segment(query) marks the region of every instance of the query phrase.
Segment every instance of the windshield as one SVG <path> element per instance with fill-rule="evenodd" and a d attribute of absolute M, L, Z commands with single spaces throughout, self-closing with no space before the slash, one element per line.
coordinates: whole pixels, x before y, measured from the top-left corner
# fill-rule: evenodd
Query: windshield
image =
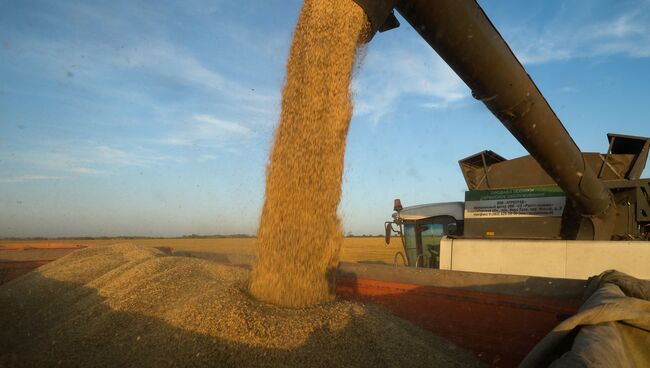
<path fill-rule="evenodd" d="M 440 241 L 444 233 L 444 226 L 440 223 L 433 223 L 429 224 L 420 225 L 421 236 L 424 255 L 429 261 L 431 267 L 438 268 L 439 266 L 439 259 Z"/>
<path fill-rule="evenodd" d="M 421 222 L 418 221 L 404 224 L 404 249 L 408 262 L 408 266 L 415 267 L 439 268 L 440 260 L 440 242 L 443 236 L 449 233 L 449 229 L 455 229 L 457 225 L 454 219 L 448 216 L 440 216 L 434 218 L 428 219 Z"/>
<path fill-rule="evenodd" d="M 418 254 L 417 249 L 416 228 L 415 224 L 411 223 L 404 225 L 404 247 L 406 254 L 407 259 L 410 266 L 415 266 L 417 260 Z"/>

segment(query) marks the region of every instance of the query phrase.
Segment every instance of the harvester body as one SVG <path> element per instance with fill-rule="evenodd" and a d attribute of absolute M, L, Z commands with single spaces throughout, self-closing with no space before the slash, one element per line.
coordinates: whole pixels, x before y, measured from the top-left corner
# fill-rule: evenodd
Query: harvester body
<path fill-rule="evenodd" d="M 581 214 L 564 192 L 530 155 L 508 160 L 491 151 L 484 151 L 458 161 L 468 187 L 464 202 L 434 203 L 403 208 L 397 199 L 392 221 L 386 223 L 386 241 L 390 241 L 392 234 L 400 235 L 404 250 L 395 256 L 395 264 L 452 270 L 554 277 L 583 278 L 614 268 L 641 278 L 650 278 L 650 245 L 647 241 L 650 234 L 650 179 L 638 179 L 644 169 L 650 145 L 650 138 L 608 134 L 609 148 L 606 153 L 583 153 L 583 160 L 597 174 L 598 181 L 611 193 L 615 203 L 610 239 L 595 241 L 590 227 L 584 227 L 588 222 L 580 221 Z"/>
<path fill-rule="evenodd" d="M 409 266 L 440 268 L 451 263 L 443 258 L 448 250 L 441 246 L 442 238 L 532 240 L 542 244 L 537 250 L 542 254 L 557 246 L 553 241 L 614 241 L 649 240 L 650 234 L 650 179 L 639 179 L 647 160 L 650 143 L 649 138 L 608 134 L 609 148 L 604 154 L 582 152 L 507 44 L 475 0 L 388 0 L 382 1 L 354 0 L 368 13 L 373 32 L 391 29 L 383 24 L 396 24 L 388 19 L 394 15 L 386 9 L 392 6 L 450 66 L 467 85 L 475 98 L 482 102 L 531 155 L 508 161 L 492 151 L 485 151 L 459 161 L 468 186 L 461 216 L 452 212 L 444 213 L 445 204 L 429 204 L 430 215 L 416 218 L 413 211 L 422 212 L 424 207 L 395 208 L 394 220 L 386 224 L 388 241 L 392 232 L 399 234 L 404 244 L 404 253 L 395 256 L 395 263 L 401 261 Z M 493 253 L 498 250 L 486 247 L 483 252 Z M 500 268 L 502 273 L 511 272 L 511 267 Z M 507 258 L 512 255 L 508 250 L 500 256 Z M 620 243 L 622 253 L 630 250 Z M 650 262 L 650 254 L 640 254 Z M 567 261 L 553 258 L 547 262 Z"/>

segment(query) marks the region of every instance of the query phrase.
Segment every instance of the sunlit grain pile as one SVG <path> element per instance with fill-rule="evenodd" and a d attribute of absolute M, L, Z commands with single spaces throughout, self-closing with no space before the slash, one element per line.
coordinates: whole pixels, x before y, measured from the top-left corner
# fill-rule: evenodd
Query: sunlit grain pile
<path fill-rule="evenodd" d="M 287 66 L 286 84 L 283 91 L 281 116 L 267 172 L 265 201 L 258 236 L 259 241 L 258 262 L 253 269 L 250 286 L 251 293 L 262 300 L 289 307 L 302 307 L 333 299 L 333 276 L 342 240 L 342 232 L 337 213 L 340 198 L 344 159 L 345 142 L 352 111 L 349 88 L 357 43 L 367 26 L 366 14 L 352 1 L 305 0 L 295 32 Z"/>
<path fill-rule="evenodd" d="M 379 309 L 346 302 L 329 303 L 310 309 L 286 309 L 257 301 L 244 292 L 248 271 L 193 258 L 167 256 L 158 251 L 126 244 L 80 250 L 0 287 L 0 367 L 38 367 L 53 366 L 76 367 L 159 367 L 163 366 L 274 367 L 298 366 L 319 367 L 470 366 L 475 363 L 468 353 Z"/>

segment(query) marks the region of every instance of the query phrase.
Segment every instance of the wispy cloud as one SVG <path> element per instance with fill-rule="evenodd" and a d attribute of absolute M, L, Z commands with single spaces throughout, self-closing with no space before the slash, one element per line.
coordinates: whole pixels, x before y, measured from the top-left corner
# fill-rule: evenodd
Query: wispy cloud
<path fill-rule="evenodd" d="M 376 49 L 370 48 L 367 55 L 362 62 L 361 71 L 358 77 L 353 83 L 353 89 L 355 97 L 355 116 L 366 116 L 370 121 L 377 123 L 396 109 L 399 102 L 402 98 L 409 98 L 419 101 L 418 105 L 423 108 L 437 109 L 450 107 L 464 99 L 470 95 L 468 89 L 444 61 L 439 58 L 430 48 L 421 42 L 416 42 L 408 47 Z"/>
<path fill-rule="evenodd" d="M 361 70 L 353 85 L 355 100 L 355 115 L 365 117 L 375 123 L 387 118 L 397 108 L 402 99 L 413 101 L 421 108 L 444 109 L 462 105 L 471 94 L 469 90 L 450 68 L 423 42 L 412 42 L 407 45 L 401 44 L 392 47 L 374 48 L 372 44 L 368 47 L 368 54 L 363 58 Z M 646 1 L 632 9 L 625 9 L 596 21 L 572 20 L 576 15 L 575 9 L 571 11 L 562 11 L 553 19 L 536 28 L 530 24 L 503 29 L 503 33 L 518 57 L 525 64 L 536 64 L 576 58 L 604 57 L 614 55 L 622 55 L 628 57 L 650 57 L 650 1 Z M 562 90 L 570 93 L 576 89 L 569 86 Z"/>
<path fill-rule="evenodd" d="M 197 159 L 198 162 L 203 162 L 212 161 L 217 159 L 217 156 L 215 155 L 206 154 L 199 156 Z"/>
<path fill-rule="evenodd" d="M 65 176 L 57 176 L 45 175 L 31 174 L 29 175 L 22 175 L 6 177 L 0 177 L 0 183 L 18 183 L 36 181 L 52 180 L 56 180 L 65 178 Z"/>
<path fill-rule="evenodd" d="M 249 136 L 253 133 L 250 129 L 238 123 L 222 120 L 212 116 L 204 114 L 194 115 L 193 118 L 195 121 L 207 124 L 219 130 L 226 132 L 233 133 L 245 136 Z"/>
<path fill-rule="evenodd" d="M 256 112 L 264 111 L 270 113 L 275 111 L 274 105 L 280 97 L 276 91 L 265 91 L 259 88 L 251 88 L 237 81 L 225 76 L 223 72 L 209 66 L 187 50 L 162 40 L 147 40 L 145 44 L 137 44 L 117 50 L 112 49 L 104 50 L 104 54 L 111 54 L 110 66 L 118 69 L 137 70 L 143 70 L 156 75 L 159 80 L 169 80 L 192 87 L 202 88 L 208 93 L 215 93 L 222 99 L 235 102 L 244 110 Z"/>
<path fill-rule="evenodd" d="M 239 85 L 227 79 L 220 73 L 207 67 L 194 57 L 190 55 L 185 51 L 160 40 L 149 40 L 155 43 L 140 47 L 136 44 L 119 50 L 103 50 L 105 54 L 113 55 L 109 60 L 109 64 L 120 69 L 139 69 L 158 74 L 160 78 L 171 79 L 188 84 L 222 91 L 228 88 L 242 89 Z"/>
<path fill-rule="evenodd" d="M 110 173 L 109 171 L 104 170 L 100 170 L 87 167 L 72 167 L 68 170 L 71 172 L 77 174 L 94 176 L 99 175 L 106 175 Z"/>
<path fill-rule="evenodd" d="M 569 85 L 561 87 L 560 91 L 566 93 L 570 93 L 577 92 L 578 90 L 578 88 L 572 85 Z"/>
<path fill-rule="evenodd" d="M 46 37 L 36 32 L 27 32 L 9 27 L 0 27 L 3 34 L 2 40 L 10 41 L 11 47 L 0 48 L 0 59 L 8 61 L 5 66 L 19 72 L 29 68 L 31 77 L 63 83 L 79 91 L 79 104 L 95 104 L 98 99 L 114 102 L 104 108 L 139 105 L 156 112 L 162 119 L 180 110 L 189 111 L 188 104 L 195 105 L 209 101 L 231 115 L 246 116 L 255 123 L 264 125 L 273 120 L 279 109 L 279 89 L 258 83 L 247 74 L 242 75 L 235 64 L 222 62 L 220 57 L 215 58 L 215 52 L 221 52 L 219 43 L 211 43 L 209 49 L 199 43 L 183 44 L 165 34 L 168 14 L 164 14 L 145 4 L 134 4 L 133 7 L 146 13 L 148 17 L 134 17 L 112 6 L 71 2 L 53 4 L 54 15 L 44 12 L 36 12 L 31 16 L 38 18 L 39 25 L 57 29 Z M 229 28 L 209 19 L 201 19 L 204 32 L 219 33 L 220 28 Z M 278 35 L 263 36 L 258 33 L 256 39 L 259 44 L 269 41 L 267 47 L 280 44 Z M 196 3 L 196 8 L 204 8 L 210 4 Z M 191 101 L 182 95 L 191 93 Z M 233 38 L 239 32 L 228 32 Z M 168 12 L 175 7 L 163 7 Z M 187 10 L 185 6 L 180 6 L 183 12 Z M 251 47 L 246 42 L 242 48 Z"/>
<path fill-rule="evenodd" d="M 543 25 L 541 29 L 531 29 L 525 26 L 506 29 L 505 33 L 519 59 L 525 64 L 536 64 L 578 58 L 603 57 L 617 55 L 636 58 L 643 57 L 650 57 L 650 2 L 646 0 L 632 9 L 622 9 L 617 13 L 607 14 L 608 18 L 587 22 L 571 18 L 576 17 L 575 12 L 564 12 L 548 23 Z"/>
<path fill-rule="evenodd" d="M 83 39 L 72 42 L 66 39 L 56 40 L 44 40 L 25 35 L 15 34 L 9 37 L 19 45 L 8 50 L 0 50 L 0 54 L 7 53 L 7 60 L 14 60 L 14 67 L 26 64 L 42 72 L 37 74 L 42 78 L 51 78 L 64 81 L 97 97 L 109 98 L 116 101 L 127 101 L 131 104 L 141 103 L 160 111 L 160 101 L 157 96 L 165 86 L 183 86 L 192 90 L 200 100 L 208 99 L 223 102 L 232 107 L 236 106 L 238 112 L 268 116 L 277 114 L 279 103 L 279 92 L 258 86 L 251 88 L 241 82 L 228 77 L 224 73 L 207 64 L 188 50 L 162 39 L 149 38 L 145 36 L 140 40 L 117 47 L 113 45 Z"/>
<path fill-rule="evenodd" d="M 120 167 L 128 166 L 147 167 L 158 166 L 166 162 L 179 162 L 180 159 L 166 154 L 162 154 L 150 149 L 138 146 L 131 147 L 130 149 L 120 149 L 104 145 L 100 145 L 94 148 L 90 148 L 89 157 L 82 160 L 97 164 L 102 164 L 107 166 Z"/>
<path fill-rule="evenodd" d="M 123 168 L 134 167 L 144 168 L 161 166 L 165 164 L 185 162 L 183 158 L 160 153 L 156 151 L 142 147 L 133 145 L 127 148 L 118 148 L 93 142 L 77 142 L 73 145 L 58 141 L 48 143 L 45 151 L 33 152 L 19 152 L 12 156 L 11 161 L 19 164 L 25 168 L 50 173 L 46 175 L 27 175 L 5 178 L 4 182 L 12 182 L 34 180 L 56 179 L 74 177 L 84 177 L 113 175 Z"/>
<path fill-rule="evenodd" d="M 110 162 L 114 164 L 123 165 L 129 165 L 133 163 L 133 161 L 129 154 L 122 150 L 117 149 L 107 146 L 98 146 L 95 150 L 95 152 L 99 158 L 100 158 L 105 162 Z"/>
<path fill-rule="evenodd" d="M 231 142 L 248 139 L 255 135 L 253 130 L 240 123 L 224 120 L 208 114 L 195 114 L 180 127 L 178 132 L 161 140 L 162 143 L 171 145 L 182 146 L 218 146 L 226 141 Z"/>

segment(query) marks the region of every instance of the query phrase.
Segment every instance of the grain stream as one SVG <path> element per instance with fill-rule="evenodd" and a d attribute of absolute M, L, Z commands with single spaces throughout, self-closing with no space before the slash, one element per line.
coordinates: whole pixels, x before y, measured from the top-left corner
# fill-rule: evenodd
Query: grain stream
<path fill-rule="evenodd" d="M 340 200 L 346 138 L 352 110 L 349 86 L 358 42 L 368 27 L 365 14 L 353 1 L 305 0 L 295 32 L 287 65 L 287 76 L 282 95 L 282 111 L 267 171 L 266 193 L 258 235 L 258 260 L 251 273 L 250 292 L 259 299 L 283 306 L 298 308 L 317 304 L 334 299 L 334 276 L 342 241 L 342 231 L 337 209 Z"/>

